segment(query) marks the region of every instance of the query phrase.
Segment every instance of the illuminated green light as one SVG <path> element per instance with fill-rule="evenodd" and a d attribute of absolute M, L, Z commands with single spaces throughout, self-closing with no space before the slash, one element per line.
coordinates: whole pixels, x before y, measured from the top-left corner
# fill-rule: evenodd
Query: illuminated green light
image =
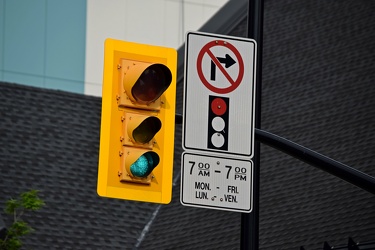
<path fill-rule="evenodd" d="M 139 157 L 130 167 L 130 170 L 133 176 L 142 178 L 147 177 L 158 164 L 159 162 L 159 156 L 154 152 L 149 151 L 151 152 L 147 152 Z"/>

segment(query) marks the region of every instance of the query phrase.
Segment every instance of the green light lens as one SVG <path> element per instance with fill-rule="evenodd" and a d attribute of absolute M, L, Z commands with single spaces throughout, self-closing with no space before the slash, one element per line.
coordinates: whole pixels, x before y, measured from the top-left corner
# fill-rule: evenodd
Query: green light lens
<path fill-rule="evenodd" d="M 146 153 L 142 155 L 130 166 L 130 170 L 133 176 L 142 178 L 147 177 L 158 164 L 159 162 L 159 156 L 154 152 L 146 152 Z"/>

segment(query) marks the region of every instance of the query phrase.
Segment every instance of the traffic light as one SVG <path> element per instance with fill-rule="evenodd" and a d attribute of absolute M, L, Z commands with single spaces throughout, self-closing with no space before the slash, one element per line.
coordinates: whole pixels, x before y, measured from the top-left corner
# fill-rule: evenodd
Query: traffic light
<path fill-rule="evenodd" d="M 160 203 L 169 203 L 172 195 L 172 183 L 174 140 L 174 129 L 177 61 L 177 53 L 175 49 L 116 40 L 106 39 L 105 46 L 101 128 L 97 192 L 101 196 L 123 199 Z"/>

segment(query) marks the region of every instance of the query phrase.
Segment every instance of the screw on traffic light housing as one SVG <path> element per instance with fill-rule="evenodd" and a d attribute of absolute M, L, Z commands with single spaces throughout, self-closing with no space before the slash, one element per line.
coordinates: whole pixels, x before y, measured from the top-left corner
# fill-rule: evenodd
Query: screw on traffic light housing
<path fill-rule="evenodd" d="M 163 203 L 169 203 L 171 199 L 174 141 L 174 131 L 176 84 L 177 53 L 175 49 L 107 39 L 105 45 L 101 131 L 98 180 L 98 194 L 106 197 Z"/>

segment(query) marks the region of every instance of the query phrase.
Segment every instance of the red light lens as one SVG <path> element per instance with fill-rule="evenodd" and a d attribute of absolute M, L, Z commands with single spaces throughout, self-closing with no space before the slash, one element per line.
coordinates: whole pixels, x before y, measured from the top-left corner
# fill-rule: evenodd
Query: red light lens
<path fill-rule="evenodd" d="M 143 104 L 149 104 L 157 100 L 169 86 L 172 79 L 172 75 L 168 67 L 162 64 L 153 64 L 144 70 L 144 71 L 140 76 L 137 81 L 134 85 L 132 89 L 132 94 L 138 103 Z"/>

